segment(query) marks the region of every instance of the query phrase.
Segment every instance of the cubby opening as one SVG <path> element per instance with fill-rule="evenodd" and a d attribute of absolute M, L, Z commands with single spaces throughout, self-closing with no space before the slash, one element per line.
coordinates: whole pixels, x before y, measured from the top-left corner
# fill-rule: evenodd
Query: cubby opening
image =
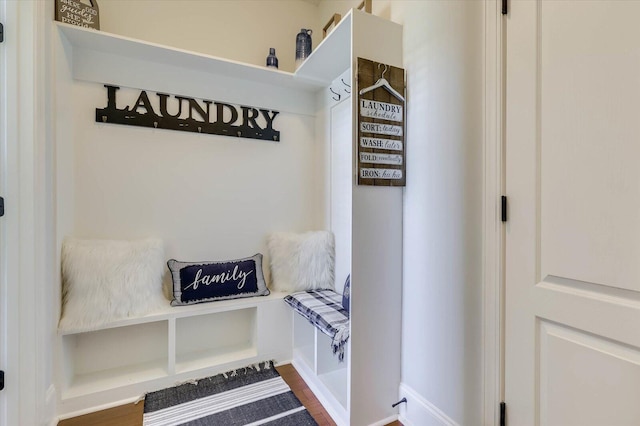
<path fill-rule="evenodd" d="M 155 322 L 62 336 L 63 349 L 66 368 L 66 380 L 62 395 L 65 399 L 124 386 L 144 381 L 163 377 L 168 374 L 168 321 Z M 130 339 L 133 334 L 137 339 Z"/>
<path fill-rule="evenodd" d="M 303 363 L 305 368 L 313 373 L 341 406 L 346 411 L 348 406 L 348 373 L 349 343 L 345 349 L 344 361 L 340 361 L 337 355 L 332 352 L 332 339 L 320 331 L 306 319 L 297 313 L 293 311 L 294 339 L 294 361 Z"/>
<path fill-rule="evenodd" d="M 250 358 L 257 356 L 256 332 L 256 323 L 257 307 L 180 318 L 176 318 L 176 373 L 181 373 Z"/>
<path fill-rule="evenodd" d="M 302 360 L 311 369 L 315 371 L 315 327 L 300 315 L 293 311 L 294 335 L 294 357 Z"/>
<path fill-rule="evenodd" d="M 321 332 L 317 331 L 316 335 L 317 345 L 317 373 L 318 377 L 339 403 L 346 409 L 348 405 L 348 376 L 347 361 L 349 358 L 349 344 L 347 343 L 344 356 L 344 360 L 341 362 L 336 354 L 333 355 L 331 338 Z"/>

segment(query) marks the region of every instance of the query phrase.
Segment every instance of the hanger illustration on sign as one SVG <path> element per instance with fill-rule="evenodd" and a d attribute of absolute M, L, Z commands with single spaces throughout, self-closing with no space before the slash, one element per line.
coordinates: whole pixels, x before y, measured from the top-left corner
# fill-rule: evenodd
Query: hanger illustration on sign
<path fill-rule="evenodd" d="M 384 77 L 384 74 L 388 71 L 388 66 L 385 64 L 384 66 L 385 68 L 380 79 L 373 85 L 363 89 L 358 92 L 362 95 L 368 92 L 376 89 L 381 87 L 385 89 L 394 96 L 403 102 L 405 100 L 403 96 L 393 88 L 390 84 Z M 383 64 L 378 64 L 378 69 L 381 65 Z"/>

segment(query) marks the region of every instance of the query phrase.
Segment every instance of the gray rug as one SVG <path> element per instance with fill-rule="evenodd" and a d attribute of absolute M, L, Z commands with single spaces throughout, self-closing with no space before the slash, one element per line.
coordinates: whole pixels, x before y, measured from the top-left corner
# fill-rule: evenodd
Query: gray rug
<path fill-rule="evenodd" d="M 275 369 L 272 361 L 255 365 L 155 392 L 145 395 L 143 426 L 165 426 L 178 425 L 201 426 L 219 425 L 230 426 L 252 426 L 256 425 L 283 426 L 317 426 L 316 422 L 296 397 Z"/>

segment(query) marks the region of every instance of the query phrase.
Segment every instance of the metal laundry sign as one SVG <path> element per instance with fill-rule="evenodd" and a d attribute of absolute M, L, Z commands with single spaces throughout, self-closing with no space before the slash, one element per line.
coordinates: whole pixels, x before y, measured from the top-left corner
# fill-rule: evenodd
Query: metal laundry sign
<path fill-rule="evenodd" d="M 273 128 L 274 121 L 279 112 L 277 111 L 247 106 L 241 106 L 210 100 L 199 100 L 189 97 L 160 93 L 156 93 L 151 96 L 144 90 L 140 91 L 136 101 L 132 104 L 118 109 L 117 92 L 121 87 L 106 85 L 107 93 L 107 107 L 96 109 L 96 122 L 146 127 L 190 132 L 275 141 L 280 141 L 280 132 Z"/>

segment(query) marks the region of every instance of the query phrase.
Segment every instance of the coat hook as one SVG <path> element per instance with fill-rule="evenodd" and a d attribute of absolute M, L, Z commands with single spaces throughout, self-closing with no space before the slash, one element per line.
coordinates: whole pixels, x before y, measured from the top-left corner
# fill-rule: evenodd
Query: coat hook
<path fill-rule="evenodd" d="M 346 86 L 346 87 L 351 88 L 351 86 L 345 82 L 343 78 L 341 78 L 342 83 Z M 352 92 L 349 90 L 345 89 L 344 88 L 345 92 L 350 94 Z"/>
<path fill-rule="evenodd" d="M 337 98 L 332 96 L 333 99 L 337 101 L 339 101 L 341 97 L 342 96 L 338 93 L 337 93 L 330 87 L 329 89 L 333 94 L 337 96 Z"/>

